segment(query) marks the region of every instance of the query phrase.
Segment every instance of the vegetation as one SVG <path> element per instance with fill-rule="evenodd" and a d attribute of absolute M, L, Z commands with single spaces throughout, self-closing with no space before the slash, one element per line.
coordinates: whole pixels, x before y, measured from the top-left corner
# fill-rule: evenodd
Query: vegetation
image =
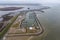
<path fill-rule="evenodd" d="M 8 30 L 13 23 L 19 15 L 18 13 L 18 15 L 12 18 L 10 23 L 7 24 L 6 28 L 4 28 L 4 31 L 3 29 L 1 33 L 0 31 L 0 37 L 1 39 Z"/>
<path fill-rule="evenodd" d="M 15 27 L 15 28 L 19 26 L 19 22 L 17 23 L 16 23 L 11 27 Z"/>

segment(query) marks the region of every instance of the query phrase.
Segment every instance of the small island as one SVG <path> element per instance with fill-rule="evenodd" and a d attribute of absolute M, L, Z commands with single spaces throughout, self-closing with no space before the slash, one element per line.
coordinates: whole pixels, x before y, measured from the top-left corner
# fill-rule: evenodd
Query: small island
<path fill-rule="evenodd" d="M 21 9 L 25 7 L 3 7 L 5 8 L 0 8 L 0 11 L 11 11 Z"/>

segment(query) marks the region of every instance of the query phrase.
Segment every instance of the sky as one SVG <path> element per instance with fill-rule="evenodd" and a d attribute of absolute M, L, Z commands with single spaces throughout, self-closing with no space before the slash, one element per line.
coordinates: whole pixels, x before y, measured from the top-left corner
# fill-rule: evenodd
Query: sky
<path fill-rule="evenodd" d="M 0 0 L 0 4 L 3 3 L 43 3 L 41 4 L 48 3 L 60 3 L 60 0 Z"/>

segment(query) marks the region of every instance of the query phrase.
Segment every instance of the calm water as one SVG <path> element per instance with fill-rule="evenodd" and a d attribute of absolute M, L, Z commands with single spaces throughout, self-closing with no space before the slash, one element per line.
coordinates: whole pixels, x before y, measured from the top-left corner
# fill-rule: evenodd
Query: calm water
<path fill-rule="evenodd" d="M 25 7 L 22 9 L 20 9 L 12 11 L 0 11 L 0 17 L 5 14 L 8 14 L 10 12 L 16 12 L 24 10 L 29 10 L 27 8 L 29 7 L 31 9 L 36 9 L 34 8 L 38 9 L 42 7 L 43 6 L 35 6 L 29 5 L 31 6 L 25 5 L 27 6 L 23 5 L 0 5 L 0 8 L 7 7 Z"/>
<path fill-rule="evenodd" d="M 0 11 L 0 17 L 3 15 L 11 13 L 9 12 L 19 13 L 19 11 L 28 10 L 27 8 L 34 9 L 38 9 L 42 7 L 43 6 L 33 6 L 29 5 L 31 6 L 25 5 L 27 6 L 23 5 L 25 6 L 20 5 L 22 6 L 18 5 L 0 5 L 0 8 L 5 7 L 23 7 L 25 8 L 13 11 Z M 2 40 L 1 38 L 0 40 Z"/>
<path fill-rule="evenodd" d="M 48 34 L 46 35 L 47 36 L 42 39 L 45 40 L 60 40 L 60 6 L 59 5 L 51 6 L 50 4 L 51 8 L 49 9 L 44 11 L 46 12 L 41 14 L 37 13 L 39 19 L 41 23 L 47 30 Z M 6 12 L 0 11 L 0 16 L 10 12 L 12 11 Z M 15 12 L 15 11 L 14 10 L 14 12 Z"/>
<path fill-rule="evenodd" d="M 46 12 L 42 14 L 37 14 L 41 23 L 47 30 L 48 34 L 47 33 L 46 37 L 45 37 L 41 40 L 60 40 L 60 6 L 58 5 L 54 5 L 56 6 L 53 6 L 49 9 L 44 11 Z"/>

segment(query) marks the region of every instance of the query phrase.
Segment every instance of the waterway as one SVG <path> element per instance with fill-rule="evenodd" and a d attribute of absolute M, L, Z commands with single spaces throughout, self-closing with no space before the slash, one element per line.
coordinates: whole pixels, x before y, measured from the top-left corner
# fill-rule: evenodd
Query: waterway
<path fill-rule="evenodd" d="M 13 15 L 20 13 L 20 11 L 27 10 L 29 10 L 26 8 L 34 9 L 38 9 L 42 7 L 43 6 L 39 6 L 33 5 L 35 6 L 29 5 L 30 6 L 26 5 L 26 7 L 24 4 L 24 6 L 21 6 L 23 7 L 25 8 L 17 10 L 9 11 L 0 11 L 0 17 L 3 15 L 8 14 L 11 12 L 16 13 Z M 7 7 L 21 7 L 20 5 L 0 5 L 0 8 Z M 1 40 L 3 40 L 3 38 L 0 39 Z M 0 19 L 1 19 L 2 18 L 0 18 Z"/>
<path fill-rule="evenodd" d="M 44 35 L 46 36 L 41 39 L 42 40 L 60 40 L 60 6 L 58 5 L 51 5 L 50 4 L 51 8 L 47 10 L 45 10 L 45 13 L 39 14 L 40 13 L 37 14 L 39 19 L 41 23 L 45 28 L 46 30 L 47 28 L 47 35 Z M 36 40 L 40 40 L 38 37 Z"/>
<path fill-rule="evenodd" d="M 43 11 L 46 11 L 44 13 L 38 12 L 37 11 L 37 15 L 39 19 L 39 20 L 44 27 L 46 30 L 47 28 L 46 32 L 47 30 L 47 35 L 44 35 L 46 36 L 41 39 L 42 40 L 60 40 L 60 6 L 58 5 L 51 5 L 50 4 L 51 8 Z M 4 14 L 6 13 L 4 12 L 0 11 L 0 15 Z M 34 38 L 36 40 L 41 40 L 39 38 L 42 38 L 40 37 L 38 38 Z M 7 13 L 9 12 L 5 12 Z M 1 14 L 1 13 L 2 13 L 3 14 Z M 37 37 L 38 37 L 38 36 L 37 35 Z"/>
<path fill-rule="evenodd" d="M 38 9 L 43 7 L 41 6 L 31 5 L 27 6 L 29 5 L 0 5 L 0 8 L 9 7 L 24 7 L 24 8 L 16 10 L 10 11 L 0 11 L 0 17 L 5 14 L 7 14 L 11 12 L 15 12 L 15 13 L 19 11 L 26 10 L 28 10 L 28 8 L 33 9 Z"/>

